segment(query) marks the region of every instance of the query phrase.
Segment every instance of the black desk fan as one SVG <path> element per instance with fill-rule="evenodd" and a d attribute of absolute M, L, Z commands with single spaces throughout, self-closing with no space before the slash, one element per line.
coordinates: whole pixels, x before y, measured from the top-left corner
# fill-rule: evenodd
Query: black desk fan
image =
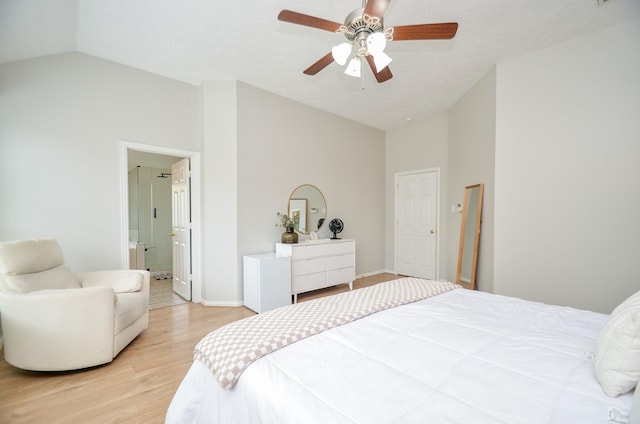
<path fill-rule="evenodd" d="M 333 237 L 330 239 L 334 240 L 341 239 L 337 237 L 338 232 L 339 233 L 343 231 L 344 225 L 341 219 L 335 218 L 330 221 L 329 225 L 329 229 L 333 232 Z"/>

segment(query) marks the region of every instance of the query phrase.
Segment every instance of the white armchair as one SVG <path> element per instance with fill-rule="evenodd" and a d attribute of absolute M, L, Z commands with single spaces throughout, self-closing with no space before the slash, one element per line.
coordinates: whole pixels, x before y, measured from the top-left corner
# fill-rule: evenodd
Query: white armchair
<path fill-rule="evenodd" d="M 65 266 L 62 251 L 55 239 L 35 239 L 0 243 L 0 312 L 4 341 L 4 355 L 7 362 L 21 369 L 40 371 L 55 371 L 79 369 L 111 362 L 115 356 L 148 326 L 148 312 L 150 276 L 148 271 L 134 270 L 102 271 L 74 274 Z"/>

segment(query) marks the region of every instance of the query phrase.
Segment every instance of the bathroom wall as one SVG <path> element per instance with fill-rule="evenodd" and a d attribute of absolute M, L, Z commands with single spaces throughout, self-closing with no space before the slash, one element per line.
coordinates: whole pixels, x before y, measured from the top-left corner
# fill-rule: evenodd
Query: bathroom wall
<path fill-rule="evenodd" d="M 171 239 L 168 234 L 171 230 L 171 186 L 170 169 L 146 167 L 140 166 L 129 171 L 130 242 L 144 243 L 146 250 L 145 258 L 146 268 L 151 271 L 170 271 L 172 267 Z"/>

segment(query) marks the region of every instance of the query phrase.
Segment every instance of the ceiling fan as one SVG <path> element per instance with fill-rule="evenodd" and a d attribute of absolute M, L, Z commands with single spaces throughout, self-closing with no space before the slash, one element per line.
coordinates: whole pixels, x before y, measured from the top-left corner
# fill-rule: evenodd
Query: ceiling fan
<path fill-rule="evenodd" d="M 392 60 L 384 51 L 387 41 L 418 40 L 449 39 L 454 38 L 458 27 L 458 23 L 444 23 L 409 25 L 384 28 L 383 15 L 391 0 L 363 0 L 363 7 L 355 10 L 348 14 L 343 24 L 288 10 L 282 10 L 278 16 L 278 20 L 328 31 L 344 34 L 347 41 L 333 47 L 331 51 L 302 72 L 308 75 L 314 75 L 335 61 L 340 65 L 344 65 L 351 56 L 351 59 L 345 70 L 346 74 L 356 77 L 361 77 L 362 60 L 366 60 L 376 79 L 380 83 L 387 81 L 393 77 L 388 65 Z"/>

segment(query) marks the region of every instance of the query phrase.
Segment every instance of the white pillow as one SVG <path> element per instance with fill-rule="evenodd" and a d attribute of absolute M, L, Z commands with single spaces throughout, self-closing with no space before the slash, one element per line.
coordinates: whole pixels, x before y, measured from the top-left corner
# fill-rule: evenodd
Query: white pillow
<path fill-rule="evenodd" d="M 610 316 L 606 324 L 599 334 L 597 346 L 595 367 L 596 377 L 605 393 L 611 398 L 626 393 L 636 386 L 640 378 L 640 292 L 629 298 L 615 309 Z"/>
<path fill-rule="evenodd" d="M 640 307 L 640 291 L 639 291 L 634 294 L 630 296 L 613 310 L 612 315 L 616 314 L 620 311 L 626 308 L 631 307 Z"/>

